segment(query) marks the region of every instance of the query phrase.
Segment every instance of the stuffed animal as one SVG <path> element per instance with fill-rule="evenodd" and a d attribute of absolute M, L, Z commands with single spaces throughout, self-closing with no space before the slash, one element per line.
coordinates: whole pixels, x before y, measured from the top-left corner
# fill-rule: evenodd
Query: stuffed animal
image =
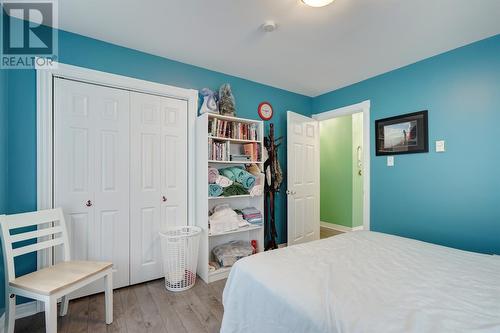
<path fill-rule="evenodd" d="M 208 112 L 210 113 L 214 113 L 218 114 L 219 112 L 218 102 L 217 100 L 218 98 L 217 93 L 207 88 L 203 88 L 200 93 L 203 97 L 203 103 L 200 109 L 200 114 L 203 114 Z"/>
<path fill-rule="evenodd" d="M 219 90 L 219 108 L 220 114 L 230 116 L 235 116 L 236 112 L 235 99 L 231 91 L 231 86 L 227 83 L 221 86 Z"/>

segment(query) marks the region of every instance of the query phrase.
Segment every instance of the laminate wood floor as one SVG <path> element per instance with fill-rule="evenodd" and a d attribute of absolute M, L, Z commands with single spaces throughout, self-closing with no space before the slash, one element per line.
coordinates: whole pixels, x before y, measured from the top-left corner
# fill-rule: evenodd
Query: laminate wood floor
<path fill-rule="evenodd" d="M 197 279 L 196 285 L 188 291 L 178 293 L 168 292 L 165 288 L 162 279 L 115 290 L 114 295 L 114 322 L 110 325 L 105 325 L 104 293 L 98 294 L 70 301 L 68 314 L 64 317 L 59 317 L 58 324 L 58 332 L 71 333 L 84 333 L 120 332 L 137 333 L 147 332 L 178 333 L 219 332 L 223 314 L 222 293 L 226 280 L 221 280 L 207 285 L 201 279 Z M 32 333 L 45 332 L 45 325 L 44 312 L 32 316 L 16 320 L 15 333 Z"/>
<path fill-rule="evenodd" d="M 344 233 L 341 231 L 339 231 L 327 228 L 321 227 L 320 230 L 320 239 L 328 238 L 334 236 Z"/>

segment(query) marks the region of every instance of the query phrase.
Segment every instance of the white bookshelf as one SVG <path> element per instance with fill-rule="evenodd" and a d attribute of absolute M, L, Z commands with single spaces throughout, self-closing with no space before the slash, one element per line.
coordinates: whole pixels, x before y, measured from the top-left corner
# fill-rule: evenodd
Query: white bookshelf
<path fill-rule="evenodd" d="M 196 225 L 202 228 L 197 272 L 201 279 L 208 283 L 229 277 L 230 268 L 222 268 L 210 273 L 208 267 L 209 262 L 213 261 L 212 250 L 215 246 L 235 240 L 243 240 L 248 241 L 257 240 L 259 253 L 264 250 L 264 227 L 252 225 L 223 233 L 219 234 L 210 234 L 208 222 L 208 213 L 216 204 L 227 203 L 234 209 L 241 209 L 252 205 L 264 213 L 264 196 L 243 195 L 223 197 L 208 197 L 208 167 L 223 168 L 232 165 L 239 165 L 243 166 L 247 163 L 255 163 L 263 170 L 263 163 L 259 161 L 246 162 L 232 161 L 217 161 L 208 159 L 208 139 L 229 142 L 230 152 L 236 154 L 241 153 L 243 143 L 257 143 L 263 148 L 264 129 L 263 122 L 254 120 L 210 114 L 203 114 L 197 118 L 196 127 Z M 215 118 L 247 124 L 255 124 L 257 128 L 257 140 L 249 140 L 225 138 L 209 135 L 208 130 L 208 122 L 210 118 Z M 262 157 L 262 150 L 258 153 Z"/>
<path fill-rule="evenodd" d="M 236 164 L 240 165 L 248 163 L 255 164 L 263 164 L 263 162 L 259 161 L 248 162 L 234 161 L 228 161 L 212 160 L 208 160 L 209 163 L 216 164 Z"/>

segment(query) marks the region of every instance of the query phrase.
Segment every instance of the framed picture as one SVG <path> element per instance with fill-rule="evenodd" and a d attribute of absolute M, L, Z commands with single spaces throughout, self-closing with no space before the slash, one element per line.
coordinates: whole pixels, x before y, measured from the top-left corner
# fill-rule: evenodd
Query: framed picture
<path fill-rule="evenodd" d="M 428 110 L 377 120 L 375 123 L 376 139 L 376 156 L 387 155 L 392 155 L 428 152 Z"/>

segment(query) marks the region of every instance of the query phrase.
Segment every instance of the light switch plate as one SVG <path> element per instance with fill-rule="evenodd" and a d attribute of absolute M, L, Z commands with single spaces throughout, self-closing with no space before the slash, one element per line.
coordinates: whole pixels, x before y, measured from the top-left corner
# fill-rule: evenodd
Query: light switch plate
<path fill-rule="evenodd" d="M 445 141 L 443 140 L 439 140 L 435 142 L 435 146 L 436 152 L 445 152 Z"/>
<path fill-rule="evenodd" d="M 387 156 L 387 166 L 392 167 L 394 166 L 394 156 Z"/>

